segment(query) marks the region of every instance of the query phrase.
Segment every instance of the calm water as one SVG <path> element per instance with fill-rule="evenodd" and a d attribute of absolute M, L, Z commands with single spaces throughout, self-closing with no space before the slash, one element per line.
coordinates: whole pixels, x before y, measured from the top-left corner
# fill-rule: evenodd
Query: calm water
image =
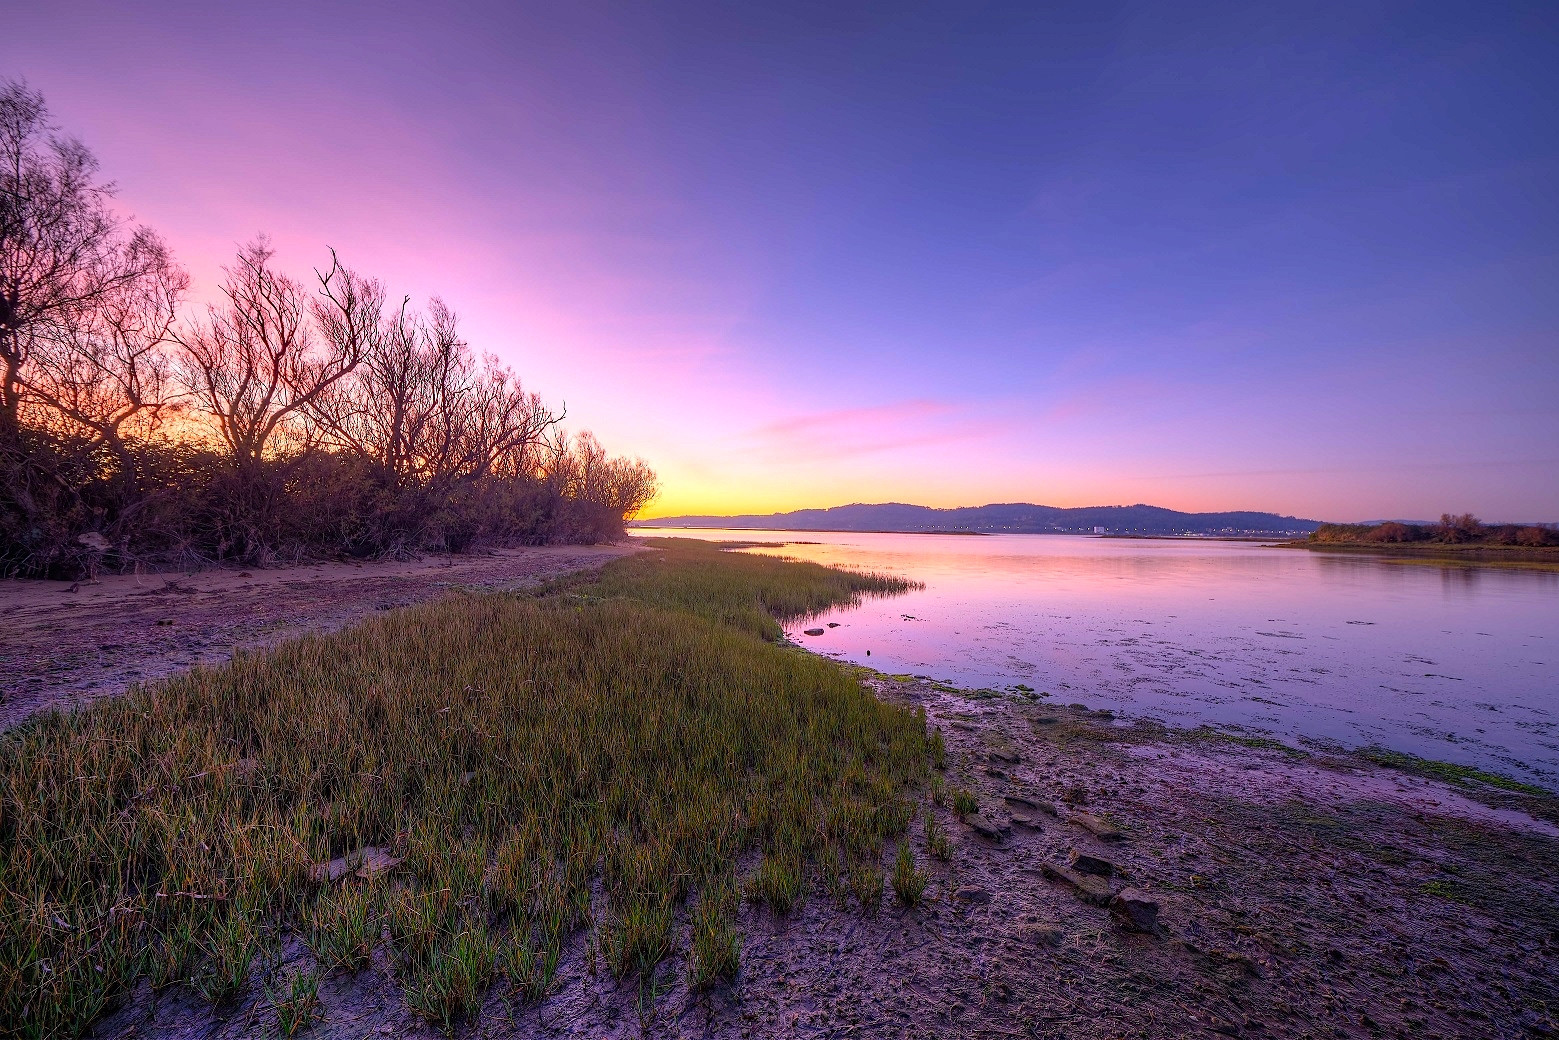
<path fill-rule="evenodd" d="M 1079 702 L 1182 725 L 1205 722 L 1268 732 L 1291 740 L 1316 738 L 1354 745 L 1376 744 L 1559 785 L 1559 573 L 1425 565 L 1266 548 L 1250 543 L 1154 541 L 1035 535 L 957 536 L 638 529 L 637 534 L 816 542 L 756 550 L 848 567 L 897 573 L 925 582 L 926 590 L 830 613 L 787 629 L 794 640 L 812 649 L 889 672 L 925 675 L 961 686 L 1002 688 L 1023 683 L 1061 703 Z M 839 625 L 814 638 L 802 631 L 832 621 Z"/>

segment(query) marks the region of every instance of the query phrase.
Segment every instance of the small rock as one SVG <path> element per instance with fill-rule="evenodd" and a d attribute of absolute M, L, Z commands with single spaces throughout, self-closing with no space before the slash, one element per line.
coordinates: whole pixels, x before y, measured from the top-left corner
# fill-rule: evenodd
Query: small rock
<path fill-rule="evenodd" d="M 1114 874 L 1115 868 L 1113 863 L 1105 859 L 1080 852 L 1074 849 L 1069 854 L 1069 865 L 1075 870 L 1088 874 L 1104 877 L 1109 877 Z"/>
<path fill-rule="evenodd" d="M 386 849 L 378 847 L 366 847 L 358 851 L 314 866 L 312 873 L 315 880 L 335 882 L 350 872 L 365 880 L 401 864 L 402 859 L 392 856 Z"/>
<path fill-rule="evenodd" d="M 1062 801 L 1070 805 L 1079 805 L 1086 804 L 1088 799 L 1086 789 L 1080 786 L 1072 786 L 1061 795 Z"/>
<path fill-rule="evenodd" d="M 840 627 L 840 623 L 834 622 L 829 622 L 826 627 L 833 628 Z"/>
<path fill-rule="evenodd" d="M 1074 812 L 1067 818 L 1072 822 L 1076 823 L 1088 830 L 1102 840 L 1111 841 L 1122 839 L 1122 832 L 1111 824 L 1095 816 L 1086 813 Z"/>
<path fill-rule="evenodd" d="M 1017 754 L 1005 751 L 997 750 L 993 750 L 989 752 L 989 758 L 993 761 L 999 762 L 1010 765 L 1015 765 L 1021 763 L 1021 758 Z"/>
<path fill-rule="evenodd" d="M 1036 811 L 1041 808 L 1038 803 L 1026 797 L 1015 795 L 1006 795 L 1003 800 L 1009 808 L 1032 811 Z"/>
<path fill-rule="evenodd" d="M 1016 933 L 1019 940 L 1031 945 L 1052 947 L 1060 944 L 1063 934 L 1059 928 L 1049 925 L 1034 923 L 1026 923 L 1019 926 Z"/>
<path fill-rule="evenodd" d="M 1146 893 L 1134 888 L 1124 888 L 1109 903 L 1110 912 L 1122 926 L 1130 930 L 1149 932 L 1156 931 L 1160 904 Z"/>
<path fill-rule="evenodd" d="M 1000 843 L 1010 831 L 1010 823 L 1003 820 L 994 820 L 979 813 L 974 813 L 965 818 L 965 822 L 981 836 L 995 843 Z"/>
<path fill-rule="evenodd" d="M 1006 779 L 1008 775 L 1005 771 L 994 766 L 985 766 L 984 771 L 987 775 L 997 779 Z"/>
<path fill-rule="evenodd" d="M 1013 812 L 1011 815 L 1011 821 L 1014 826 L 1020 827 L 1028 830 L 1039 831 L 1043 829 L 1039 820 L 1034 816 L 1030 814 L 1022 812 Z"/>
<path fill-rule="evenodd" d="M 804 634 L 810 636 L 820 636 L 826 633 L 824 628 L 815 628 L 804 630 Z"/>
<path fill-rule="evenodd" d="M 1080 898 L 1099 906 L 1109 905 L 1115 893 L 1108 880 L 1092 875 L 1084 874 L 1067 867 L 1052 863 L 1042 864 L 1042 871 L 1047 878 L 1063 882 L 1071 886 Z"/>
<path fill-rule="evenodd" d="M 956 889 L 953 894 L 954 899 L 964 902 L 983 905 L 991 902 L 993 897 L 989 891 L 978 886 L 966 885 Z"/>

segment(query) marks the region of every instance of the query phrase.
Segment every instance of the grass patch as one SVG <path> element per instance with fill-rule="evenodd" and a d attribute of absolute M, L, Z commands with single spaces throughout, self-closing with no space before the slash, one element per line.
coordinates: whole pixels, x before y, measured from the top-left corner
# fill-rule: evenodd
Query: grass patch
<path fill-rule="evenodd" d="M 903 833 L 934 750 L 921 713 L 880 701 L 834 663 L 776 643 L 777 621 L 905 583 L 668 540 L 657 551 L 613 561 L 597 579 L 543 596 L 467 595 L 380 615 L 344 632 L 300 639 L 65 714 L 46 715 L 0 738 L 0 1024 L 24 1037 L 77 1036 L 145 976 L 160 985 L 201 978 L 213 999 L 228 999 L 250 973 L 242 949 L 265 948 L 285 928 L 305 934 L 323 969 L 359 967 L 383 931 L 411 1006 L 443 1027 L 476 1014 L 492 977 L 502 969 L 531 998 L 547 992 L 566 937 L 586 927 L 615 972 L 647 974 L 678 942 L 672 914 L 695 892 L 743 887 L 731 874 L 741 861 L 761 864 L 746 886 L 777 911 L 794 904 L 825 861 L 868 908 L 881 900 L 883 845 Z M 312 866 L 373 846 L 403 861 L 390 876 L 321 881 Z M 692 961 L 725 978 L 725 924 L 711 919 Z M 604 911 L 592 919 L 590 892 L 599 883 Z"/>
<path fill-rule="evenodd" d="M 1189 739 L 1213 742 L 1230 743 L 1249 748 L 1276 751 L 1296 759 L 1309 758 L 1309 752 L 1294 747 L 1276 738 L 1231 732 L 1204 725 L 1188 731 L 1184 734 Z"/>
<path fill-rule="evenodd" d="M 272 995 L 272 1007 L 276 1017 L 277 1035 L 285 1040 L 306 1031 L 317 1017 L 320 1004 L 317 993 L 320 979 L 316 973 L 299 973 L 291 976 L 285 994 Z"/>
<path fill-rule="evenodd" d="M 1469 786 L 1474 782 L 1521 793 L 1549 797 L 1552 793 L 1539 786 L 1473 767 L 1435 760 L 1425 759 L 1411 754 L 1377 747 L 1358 750 L 1359 757 L 1391 769 L 1462 786 Z"/>
<path fill-rule="evenodd" d="M 727 551 L 724 544 L 658 537 L 643 542 L 663 552 L 638 554 L 612 563 L 584 591 L 598 597 L 623 597 L 702 617 L 775 641 L 783 635 L 779 622 L 810 617 L 833 607 L 855 605 L 866 595 L 893 595 L 924 587 L 920 583 L 890 575 L 857 572 L 778 557 Z"/>
<path fill-rule="evenodd" d="M 710 884 L 701 895 L 691 917 L 691 947 L 689 961 L 689 986 L 695 991 L 707 988 L 720 981 L 733 981 L 739 972 L 741 937 L 735 926 L 737 899 L 735 886 L 728 880 L 722 879 Z"/>
<path fill-rule="evenodd" d="M 928 811 L 925 816 L 924 829 L 924 838 L 928 854 L 939 861 L 946 862 L 950 860 L 952 852 L 950 839 L 933 814 Z"/>
<path fill-rule="evenodd" d="M 960 817 L 965 817 L 979 812 L 979 804 L 975 795 L 967 789 L 959 788 L 954 791 L 952 797 L 952 806 L 956 815 Z"/>
<path fill-rule="evenodd" d="M 912 849 L 907 841 L 901 841 L 898 846 L 892 878 L 893 889 L 900 903 L 907 907 L 915 907 L 922 901 L 927 881 L 926 875 L 917 869 Z"/>

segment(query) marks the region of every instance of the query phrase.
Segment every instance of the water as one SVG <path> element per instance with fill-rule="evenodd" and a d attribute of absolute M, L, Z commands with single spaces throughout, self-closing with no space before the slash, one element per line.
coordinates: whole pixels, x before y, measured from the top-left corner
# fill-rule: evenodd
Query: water
<path fill-rule="evenodd" d="M 923 675 L 963 687 L 1005 689 L 1024 684 L 1060 703 L 1080 703 L 1175 724 L 1241 727 L 1293 741 L 1330 741 L 1349 746 L 1377 745 L 1559 785 L 1559 572 L 1451 567 L 1379 557 L 1328 555 L 1236 542 L 1139 540 L 1037 535 L 959 536 L 638 529 L 635 534 L 791 542 L 783 547 L 753 550 L 854 568 L 890 572 L 926 582 L 925 590 L 836 611 L 786 627 L 790 638 L 813 650 L 888 672 Z"/>

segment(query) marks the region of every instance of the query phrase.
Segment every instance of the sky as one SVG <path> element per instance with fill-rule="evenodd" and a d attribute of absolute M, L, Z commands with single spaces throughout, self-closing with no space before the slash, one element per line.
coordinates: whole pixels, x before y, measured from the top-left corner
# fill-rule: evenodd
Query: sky
<path fill-rule="evenodd" d="M 612 451 L 646 458 L 663 488 L 646 515 L 757 512 L 883 500 L 943 506 L 1022 501 L 1064 506 L 1143 502 L 1188 510 L 1258 509 L 1336 521 L 1473 511 L 1488 520 L 1559 520 L 1559 8 L 1550 3 L 1054 4 L 784 2 L 768 3 L 88 3 L 14 4 L 0 40 L 0 76 L 24 78 L 47 96 L 56 121 L 96 150 L 125 210 L 163 234 L 206 295 L 241 242 L 269 233 L 282 266 L 300 275 L 328 262 L 328 248 L 412 298 L 444 297 L 474 348 L 495 354 Z"/>

